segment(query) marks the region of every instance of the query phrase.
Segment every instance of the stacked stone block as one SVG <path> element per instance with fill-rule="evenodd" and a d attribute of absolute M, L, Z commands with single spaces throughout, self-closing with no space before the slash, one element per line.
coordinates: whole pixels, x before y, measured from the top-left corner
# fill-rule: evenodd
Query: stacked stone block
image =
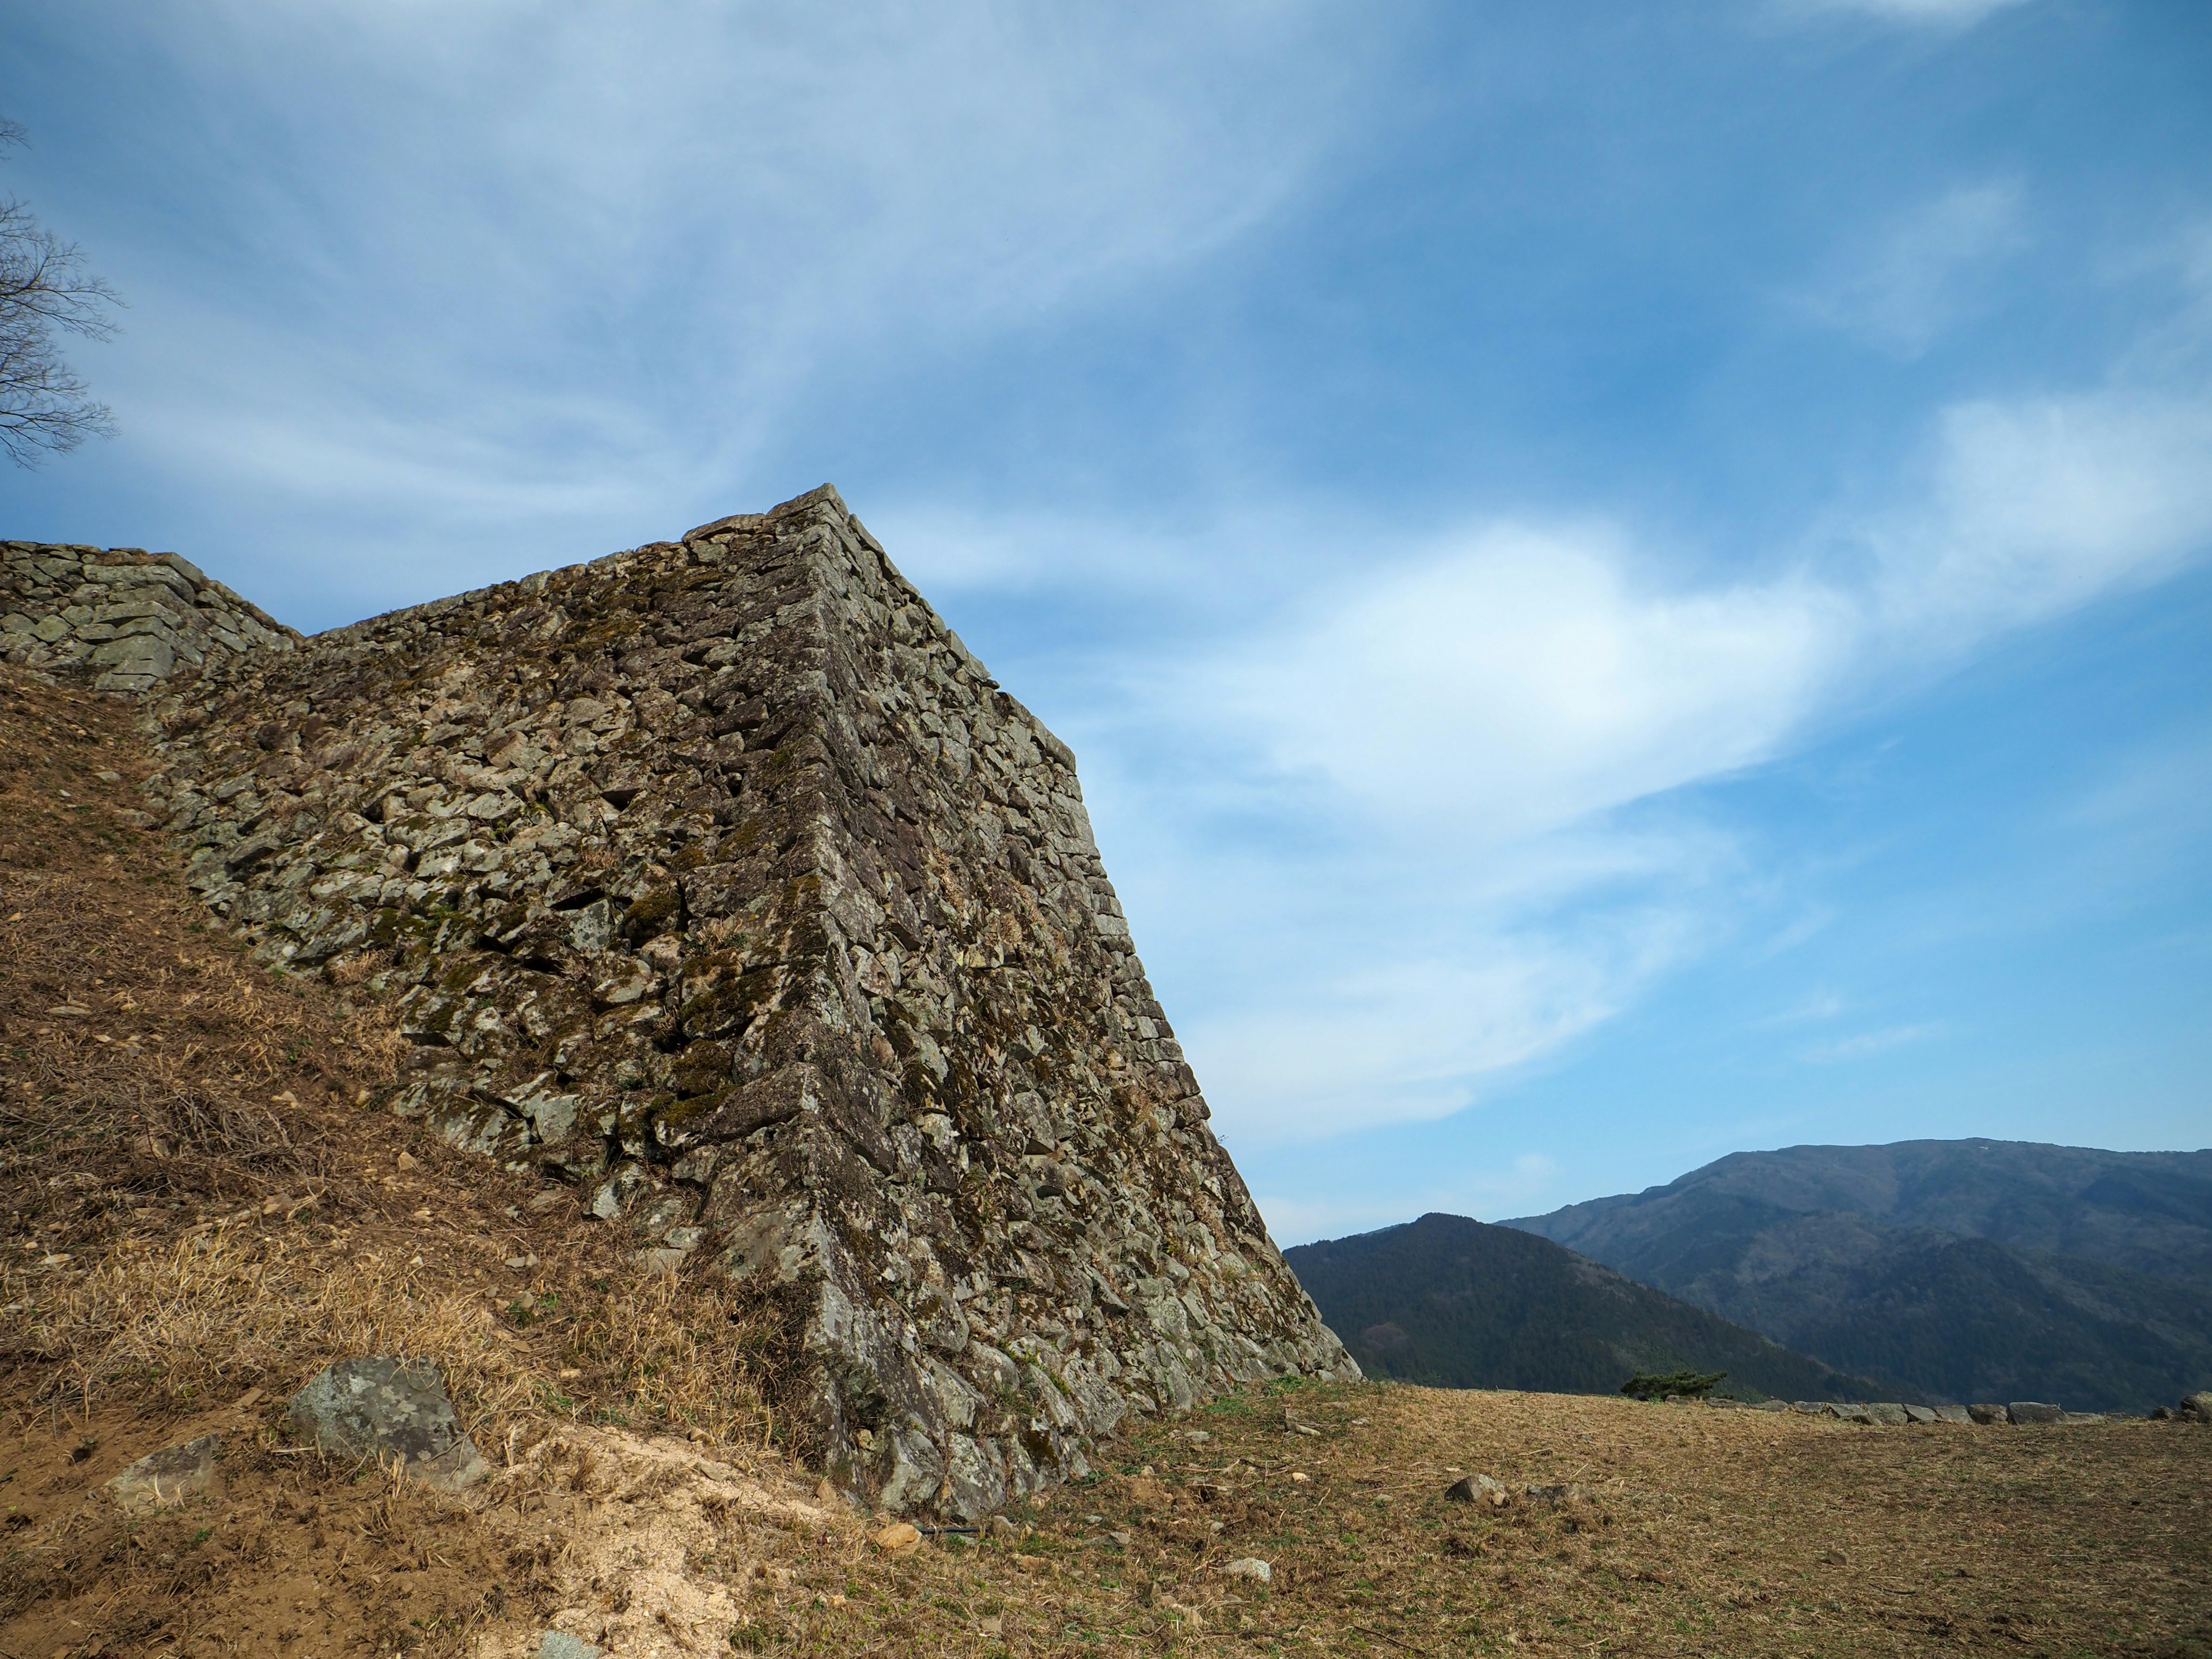
<path fill-rule="evenodd" d="M 394 1000 L 413 1051 L 389 1103 L 459 1144 L 570 1183 L 588 1212 L 635 1231 L 642 1260 L 669 1271 L 716 1271 L 763 1288 L 802 1316 L 811 1445 L 836 1481 L 885 1508 L 973 1516 L 1087 1468 L 1085 1447 L 1129 1413 L 1186 1407 L 1225 1384 L 1291 1372 L 1357 1375 L 1268 1239 L 1144 973 L 1091 833 L 1071 753 L 987 674 L 827 487 L 768 514 L 720 520 L 685 537 L 319 635 L 294 651 L 234 656 L 151 702 L 170 759 L 154 793 L 191 850 L 191 884 L 273 964 L 368 981 Z"/>
<path fill-rule="evenodd" d="M 92 674 L 96 690 L 143 694 L 180 670 L 198 670 L 258 651 L 289 651 L 301 636 L 173 553 L 9 542 L 0 544 L 0 659 L 42 670 Z"/>

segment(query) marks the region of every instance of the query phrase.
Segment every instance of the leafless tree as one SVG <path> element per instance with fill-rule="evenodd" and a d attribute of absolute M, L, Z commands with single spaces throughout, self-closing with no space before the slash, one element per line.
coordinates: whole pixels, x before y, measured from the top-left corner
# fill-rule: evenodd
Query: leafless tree
<path fill-rule="evenodd" d="M 98 341 L 113 334 L 108 308 L 122 302 L 105 282 L 84 270 L 79 249 L 47 232 L 19 198 L 0 197 L 0 446 L 19 466 L 34 466 L 46 451 L 64 452 L 74 448 L 88 435 L 106 435 L 113 430 L 109 410 L 89 398 L 87 387 L 62 359 L 54 343 L 57 330 Z M 0 154 L 25 140 L 21 125 L 0 116 Z"/>

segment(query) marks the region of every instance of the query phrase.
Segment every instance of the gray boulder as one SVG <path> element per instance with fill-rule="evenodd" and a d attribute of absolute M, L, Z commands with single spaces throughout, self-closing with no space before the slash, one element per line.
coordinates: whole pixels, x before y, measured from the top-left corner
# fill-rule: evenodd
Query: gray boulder
<path fill-rule="evenodd" d="M 436 1366 L 428 1361 L 378 1357 L 337 1362 L 320 1373 L 291 1398 L 286 1417 L 295 1433 L 324 1450 L 339 1455 L 396 1457 L 410 1477 L 442 1489 L 457 1490 L 483 1478 L 489 1470 L 473 1443 L 463 1432 Z"/>
<path fill-rule="evenodd" d="M 1826 1408 L 1829 1414 L 1842 1420 L 1867 1425 L 1872 1425 L 1875 1419 L 1869 1407 L 1864 1403 L 1831 1403 Z"/>
<path fill-rule="evenodd" d="M 1932 1408 L 1937 1421 L 1948 1424 L 1970 1425 L 1976 1421 L 1969 1408 L 1962 1405 L 1943 1405 Z"/>
<path fill-rule="evenodd" d="M 1876 1424 L 1890 1425 L 1902 1425 L 1910 1421 L 1906 1409 L 1902 1404 L 1893 1402 L 1877 1402 L 1869 1404 L 1865 1407 L 1871 1420 Z"/>
<path fill-rule="evenodd" d="M 2008 1403 L 2006 1408 L 2008 1420 L 2016 1425 L 2062 1424 L 2066 1419 L 2066 1413 L 2061 1406 L 2045 1402 L 2016 1401 Z"/>
<path fill-rule="evenodd" d="M 149 1454 L 132 1463 L 106 1483 L 106 1490 L 125 1513 L 142 1514 L 180 1504 L 187 1498 L 205 1491 L 212 1480 L 216 1462 L 224 1443 L 220 1434 L 210 1434 Z"/>
<path fill-rule="evenodd" d="M 1503 1485 L 1486 1474 L 1478 1474 L 1461 1479 L 1447 1488 L 1443 1495 L 1447 1501 L 1480 1504 L 1493 1508 L 1503 1508 L 1510 1502 L 1510 1494 Z"/>
<path fill-rule="evenodd" d="M 1905 1420 L 1914 1425 L 1930 1425 L 1941 1420 L 1934 1408 L 1921 1405 L 1905 1404 L 1902 1409 Z"/>
<path fill-rule="evenodd" d="M 2006 1407 L 1992 1403 L 1974 1403 L 1967 1407 L 1971 1420 L 1978 1425 L 2001 1425 L 2010 1421 Z"/>

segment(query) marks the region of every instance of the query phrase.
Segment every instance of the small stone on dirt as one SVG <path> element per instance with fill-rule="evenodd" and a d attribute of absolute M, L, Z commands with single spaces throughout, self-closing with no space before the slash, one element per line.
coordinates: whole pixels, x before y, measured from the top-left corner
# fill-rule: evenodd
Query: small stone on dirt
<path fill-rule="evenodd" d="M 106 1483 L 106 1490 L 127 1513 L 143 1513 L 177 1504 L 208 1488 L 222 1443 L 220 1434 L 211 1434 L 156 1451 L 138 1459 Z"/>
<path fill-rule="evenodd" d="M 1503 1485 L 1486 1474 L 1478 1474 L 1462 1479 L 1447 1488 L 1443 1496 L 1449 1502 L 1480 1503 L 1493 1508 L 1504 1508 L 1510 1501 L 1510 1494 Z"/>
<path fill-rule="evenodd" d="M 398 1170 L 408 1170 L 418 1167 L 417 1161 L 410 1154 L 403 1151 L 397 1155 L 396 1166 Z"/>
<path fill-rule="evenodd" d="M 914 1525 L 902 1522 L 896 1522 L 884 1527 L 872 1535 L 871 1540 L 878 1550 L 885 1553 L 899 1553 L 909 1551 L 919 1546 L 921 1534 Z"/>
<path fill-rule="evenodd" d="M 1240 1558 L 1228 1563 L 1223 1570 L 1227 1576 L 1248 1579 L 1263 1584 L 1272 1583 L 1272 1566 L 1268 1562 L 1256 1558 Z"/>
<path fill-rule="evenodd" d="M 538 1659 L 602 1659 L 605 1650 L 566 1632 L 549 1630 L 542 1635 L 536 1652 Z"/>

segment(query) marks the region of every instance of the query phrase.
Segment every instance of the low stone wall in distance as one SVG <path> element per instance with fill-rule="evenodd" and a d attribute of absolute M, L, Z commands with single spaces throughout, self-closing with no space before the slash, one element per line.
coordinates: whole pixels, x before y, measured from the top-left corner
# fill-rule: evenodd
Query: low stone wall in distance
<path fill-rule="evenodd" d="M 255 650 L 289 651 L 302 637 L 174 553 L 153 554 L 139 550 L 0 542 L 0 659 L 52 672 L 92 673 L 96 690 L 142 694 L 182 669 L 200 669 Z"/>

